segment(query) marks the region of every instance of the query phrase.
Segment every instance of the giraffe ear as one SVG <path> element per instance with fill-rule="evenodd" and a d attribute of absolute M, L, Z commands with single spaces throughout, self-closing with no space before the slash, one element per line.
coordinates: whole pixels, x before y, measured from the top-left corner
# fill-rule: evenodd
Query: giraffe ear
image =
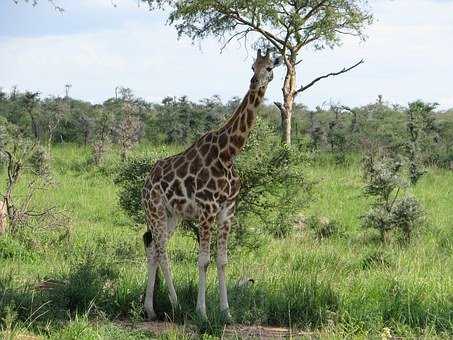
<path fill-rule="evenodd" d="M 282 56 L 278 56 L 274 58 L 273 62 L 273 66 L 274 68 L 279 66 L 283 64 L 283 60 Z"/>

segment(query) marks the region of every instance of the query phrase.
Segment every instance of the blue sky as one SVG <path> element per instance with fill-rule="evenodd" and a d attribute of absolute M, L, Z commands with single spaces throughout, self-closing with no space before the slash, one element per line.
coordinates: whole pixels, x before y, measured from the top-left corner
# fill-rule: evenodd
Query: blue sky
<path fill-rule="evenodd" d="M 150 13 L 144 5 L 138 6 L 138 0 L 57 0 L 66 10 L 63 15 L 59 14 L 44 0 L 36 7 L 23 3 L 17 5 L 11 0 L 0 0 L 0 86 L 7 90 L 16 85 L 22 90 L 38 90 L 45 94 L 63 95 L 65 83 L 72 83 L 71 96 L 99 103 L 113 95 L 115 86 L 131 87 L 137 95 L 148 100 L 157 101 L 168 95 L 186 95 L 195 100 L 218 94 L 226 100 L 234 96 L 242 96 L 247 89 L 251 73 L 252 56 L 236 43 L 231 44 L 223 53 L 219 54 L 219 43 L 209 39 L 196 46 L 186 39 L 178 40 L 173 28 L 165 25 L 165 16 L 160 12 Z M 348 37 L 340 48 L 318 52 L 304 51 L 304 60 L 298 71 L 300 83 L 305 83 L 318 75 L 337 70 L 362 58 L 366 59 L 366 64 L 345 75 L 325 80 L 300 96 L 297 100 L 311 107 L 337 101 L 351 106 L 372 103 L 380 93 L 390 103 L 406 104 L 415 99 L 437 102 L 445 109 L 453 106 L 453 0 L 372 0 L 370 5 L 377 21 L 366 31 L 369 37 L 365 43 Z M 283 69 L 277 71 L 267 94 L 268 100 L 280 100 Z"/>

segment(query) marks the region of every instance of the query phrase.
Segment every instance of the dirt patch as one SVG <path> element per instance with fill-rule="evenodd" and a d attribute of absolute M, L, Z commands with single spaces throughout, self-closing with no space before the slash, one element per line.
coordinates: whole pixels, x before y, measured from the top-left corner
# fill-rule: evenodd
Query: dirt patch
<path fill-rule="evenodd" d="M 270 339 L 279 339 L 295 337 L 304 337 L 311 338 L 312 334 L 307 332 L 295 331 L 288 328 L 280 327 L 254 326 L 233 325 L 231 326 L 227 326 L 224 331 L 224 337 L 229 338 L 238 338 L 245 339 L 249 338 Z"/>
<path fill-rule="evenodd" d="M 315 338 L 313 333 L 297 331 L 282 327 L 255 326 L 237 325 L 231 325 L 225 327 L 222 334 L 222 339 L 281 339 L 294 337 Z M 129 322 L 121 322 L 121 325 L 125 327 L 149 331 L 150 332 L 157 336 L 173 331 L 179 331 L 198 339 L 199 335 L 195 326 L 191 325 L 187 326 L 180 325 L 169 322 L 155 321 L 151 322 L 142 322 L 133 324 Z"/>

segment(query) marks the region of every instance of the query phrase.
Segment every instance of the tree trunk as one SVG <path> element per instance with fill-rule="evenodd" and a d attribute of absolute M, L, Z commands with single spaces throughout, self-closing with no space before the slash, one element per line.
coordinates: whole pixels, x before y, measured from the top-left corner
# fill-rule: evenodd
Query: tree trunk
<path fill-rule="evenodd" d="M 282 122 L 283 131 L 282 132 L 282 142 L 287 145 L 291 145 L 291 123 L 293 111 L 295 93 L 296 91 L 296 74 L 295 63 L 290 59 L 286 65 L 286 73 L 282 90 L 283 96 L 283 105 L 281 104 L 277 105 L 280 111 Z"/>
<path fill-rule="evenodd" d="M 39 136 L 38 127 L 33 114 L 30 110 L 29 113 L 29 114 L 31 121 L 32 132 L 35 139 L 38 140 L 39 138 Z"/>

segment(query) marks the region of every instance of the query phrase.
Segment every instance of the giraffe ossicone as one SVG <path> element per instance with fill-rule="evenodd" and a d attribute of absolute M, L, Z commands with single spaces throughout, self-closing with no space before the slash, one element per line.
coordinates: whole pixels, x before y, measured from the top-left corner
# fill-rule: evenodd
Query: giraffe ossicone
<path fill-rule="evenodd" d="M 206 320 L 206 274 L 210 259 L 211 226 L 216 222 L 218 227 L 217 254 L 217 265 L 220 301 L 220 308 L 226 319 L 230 319 L 225 272 L 227 261 L 227 242 L 234 215 L 235 204 L 240 188 L 240 180 L 234 168 L 234 158 L 242 149 L 256 121 L 256 111 L 263 99 L 268 84 L 273 78 L 273 69 L 281 64 L 281 57 L 274 58 L 268 49 L 264 57 L 259 49 L 253 67 L 253 74 L 249 89 L 241 103 L 227 122 L 217 130 L 208 132 L 200 138 L 190 147 L 180 154 L 157 161 L 146 180 L 142 195 L 142 199 L 148 230 L 144 238 L 148 263 L 148 281 L 145 299 L 145 308 L 148 318 L 152 319 L 156 317 L 153 301 L 158 265 L 161 269 L 169 292 L 170 302 L 175 309 L 178 305 L 177 296 L 172 280 L 170 264 L 166 249 L 167 243 L 179 221 L 183 219 L 196 219 L 200 222 L 199 235 L 199 250 L 198 259 L 199 279 L 197 303 L 197 313 Z"/>

